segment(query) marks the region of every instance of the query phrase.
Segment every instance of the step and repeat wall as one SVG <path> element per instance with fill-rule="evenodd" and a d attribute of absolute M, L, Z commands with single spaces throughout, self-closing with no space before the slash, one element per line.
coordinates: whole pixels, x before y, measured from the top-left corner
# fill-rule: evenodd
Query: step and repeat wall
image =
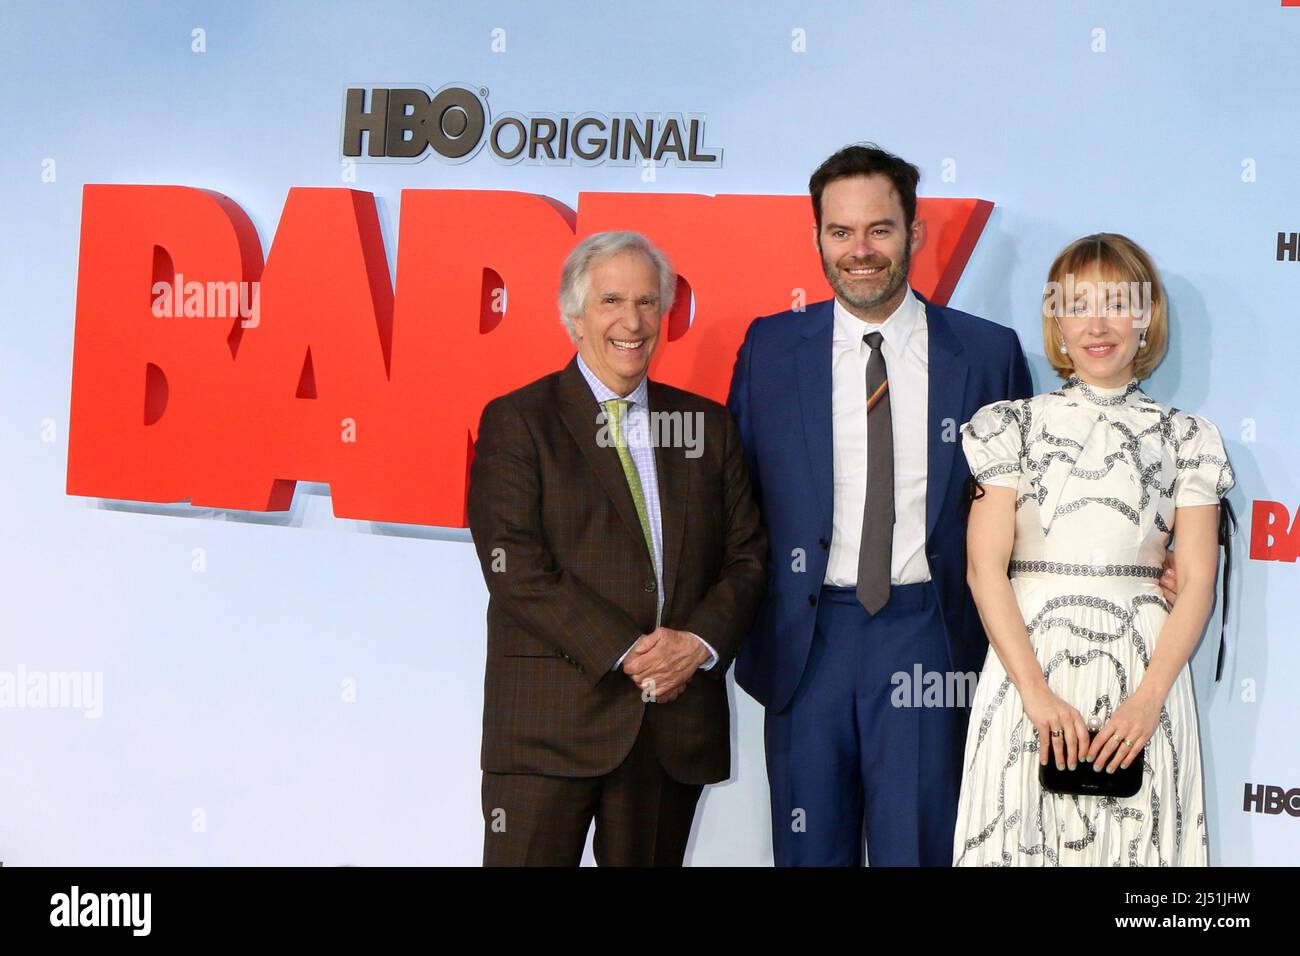
<path fill-rule="evenodd" d="M 0 11 L 0 78 L 11 131 L 0 159 L 4 320 L 0 332 L 0 744 L 9 771 L 0 793 L 0 859 L 5 864 L 478 864 L 483 846 L 478 767 L 487 594 L 464 520 L 465 475 L 479 412 L 488 399 L 561 366 L 572 352 L 554 306 L 559 263 L 576 237 L 610 227 L 646 231 L 678 264 L 684 294 L 651 375 L 717 397 L 725 395 L 735 350 L 750 318 L 829 296 L 809 237 L 808 174 L 846 142 L 873 141 L 917 164 L 930 238 L 912 273 L 918 291 L 1018 330 L 1039 391 L 1058 382 L 1044 356 L 1038 311 L 1049 262 L 1070 239 L 1099 230 L 1125 233 L 1151 251 L 1171 296 L 1171 349 L 1145 391 L 1219 424 L 1237 476 L 1227 666 L 1214 681 L 1220 606 L 1192 663 L 1200 714 L 1211 863 L 1257 865 L 1300 862 L 1300 747 L 1296 735 L 1300 594 L 1295 382 L 1300 364 L 1295 307 L 1300 261 L 1300 146 L 1288 69 L 1300 48 L 1300 7 L 1277 0 L 1150 2 L 687 3 L 5 3 Z M 694 865 L 771 863 L 761 708 L 733 684 L 733 779 L 705 791 L 687 859 Z"/>

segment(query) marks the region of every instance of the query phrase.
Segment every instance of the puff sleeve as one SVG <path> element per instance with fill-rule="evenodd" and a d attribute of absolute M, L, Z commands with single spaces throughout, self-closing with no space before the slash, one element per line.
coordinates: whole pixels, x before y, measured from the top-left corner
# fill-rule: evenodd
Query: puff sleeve
<path fill-rule="evenodd" d="M 1022 401 L 1000 401 L 981 407 L 961 429 L 963 450 L 973 478 L 982 485 L 1017 488 L 1022 471 Z"/>
<path fill-rule="evenodd" d="M 1182 433 L 1177 446 L 1174 503 L 1176 507 L 1216 504 L 1233 485 L 1235 480 L 1218 428 L 1208 420 L 1195 415 L 1185 414 L 1180 424 Z"/>

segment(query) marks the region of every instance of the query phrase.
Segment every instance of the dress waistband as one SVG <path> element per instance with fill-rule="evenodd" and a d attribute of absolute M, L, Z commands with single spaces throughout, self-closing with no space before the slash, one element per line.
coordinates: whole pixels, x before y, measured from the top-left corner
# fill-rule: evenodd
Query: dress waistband
<path fill-rule="evenodd" d="M 1008 567 L 1009 576 L 1055 575 L 1085 577 L 1132 577 L 1158 579 L 1163 571 L 1163 567 L 1157 566 L 1130 564 L 1078 564 L 1052 561 L 1034 560 L 1011 560 Z"/>

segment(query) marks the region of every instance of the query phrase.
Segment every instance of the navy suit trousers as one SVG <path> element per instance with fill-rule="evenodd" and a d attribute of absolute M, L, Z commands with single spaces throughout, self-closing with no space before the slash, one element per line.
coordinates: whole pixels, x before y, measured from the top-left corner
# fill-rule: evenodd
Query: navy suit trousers
<path fill-rule="evenodd" d="M 888 603 L 874 616 L 861 607 L 853 588 L 823 587 L 819 595 L 815 632 L 806 669 L 790 704 L 781 712 L 766 711 L 765 736 L 776 865 L 802 866 L 858 866 L 863 864 L 863 841 L 870 865 L 950 866 L 968 709 L 962 679 L 949 679 L 949 654 L 933 582 L 892 586 Z M 917 677 L 942 683 L 939 705 L 925 706 Z"/>

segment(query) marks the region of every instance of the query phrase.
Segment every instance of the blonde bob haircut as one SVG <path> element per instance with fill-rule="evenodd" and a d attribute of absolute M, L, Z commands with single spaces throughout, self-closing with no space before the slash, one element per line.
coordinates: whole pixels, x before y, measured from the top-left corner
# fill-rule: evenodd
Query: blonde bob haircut
<path fill-rule="evenodd" d="M 1062 303 L 1061 289 L 1073 287 L 1073 276 L 1095 271 L 1104 281 L 1138 286 L 1146 291 L 1140 301 L 1147 305 L 1148 314 L 1134 319 L 1150 318 L 1145 331 L 1146 346 L 1138 350 L 1134 362 L 1134 376 L 1144 380 L 1157 366 L 1166 353 L 1168 338 L 1167 298 L 1162 282 L 1148 254 L 1131 239 L 1117 233 L 1097 233 L 1074 240 L 1059 253 L 1050 268 L 1042 306 L 1042 327 L 1044 346 L 1048 360 L 1062 378 L 1068 378 L 1076 371 L 1070 355 L 1061 349 L 1063 343 L 1057 315 Z"/>

